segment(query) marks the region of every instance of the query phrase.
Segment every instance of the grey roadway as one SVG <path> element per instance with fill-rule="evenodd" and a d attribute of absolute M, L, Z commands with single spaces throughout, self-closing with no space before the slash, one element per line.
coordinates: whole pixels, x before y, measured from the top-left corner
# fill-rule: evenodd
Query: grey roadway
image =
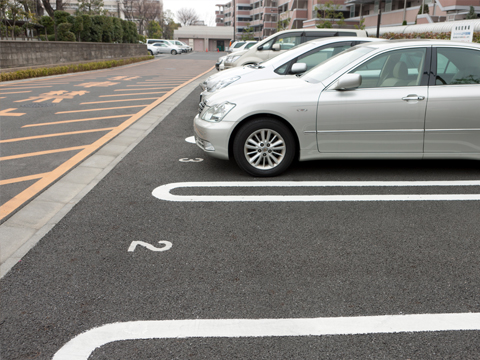
<path fill-rule="evenodd" d="M 126 146 L 119 154 L 100 153 L 98 158 L 89 158 L 91 167 L 99 166 L 108 157 L 109 165 L 90 179 L 93 183 L 63 206 L 62 213 L 46 222 L 38 236 L 39 242 L 1 281 L 1 357 L 7 359 L 48 359 L 70 340 L 82 332 L 107 324 L 130 321 L 200 319 L 266 319 L 332 317 L 360 317 L 378 315 L 480 313 L 480 221 L 479 201 L 327 202 L 259 202 L 253 203 L 171 202 L 153 198 L 152 191 L 158 186 L 175 182 L 253 181 L 233 163 L 208 158 L 195 146 L 184 141 L 192 134 L 192 119 L 196 112 L 199 91 L 192 86 L 161 110 L 163 116 L 147 119 L 146 127 L 133 130 L 144 139 L 135 146 Z M 133 340 L 113 342 L 97 349 L 89 359 L 280 359 L 477 359 L 480 352 L 479 331 L 446 331 L 440 332 L 263 338 L 206 338 Z M 175 194 L 251 194 L 385 193 L 479 193 L 477 188 L 448 187 L 390 189 L 301 188 L 301 181 L 401 181 L 478 180 L 480 173 L 477 161 L 317 161 L 296 165 L 281 178 L 254 180 L 267 181 L 299 181 L 299 188 L 176 190 Z M 134 251 L 127 251 L 136 240 L 157 246 L 158 241 L 170 241 L 173 248 L 163 252 L 155 252 L 139 245 Z"/>

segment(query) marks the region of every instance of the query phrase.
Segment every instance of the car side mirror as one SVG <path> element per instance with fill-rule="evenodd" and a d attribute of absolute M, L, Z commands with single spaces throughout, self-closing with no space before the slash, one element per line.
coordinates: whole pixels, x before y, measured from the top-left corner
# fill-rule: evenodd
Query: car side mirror
<path fill-rule="evenodd" d="M 340 77 L 333 85 L 330 89 L 333 90 L 337 90 L 341 91 L 348 90 L 352 90 L 358 88 L 362 83 L 362 78 L 360 74 L 355 74 L 351 73 L 353 74 L 346 74 Z"/>
<path fill-rule="evenodd" d="M 280 51 L 281 49 L 281 45 L 279 44 L 275 44 L 272 46 L 272 50 L 275 51 Z"/>
<path fill-rule="evenodd" d="M 291 68 L 290 73 L 293 74 L 297 74 L 305 72 L 307 69 L 307 64 L 305 63 L 294 63 Z"/>
<path fill-rule="evenodd" d="M 257 50 L 263 50 L 263 45 L 262 45 L 258 47 Z"/>

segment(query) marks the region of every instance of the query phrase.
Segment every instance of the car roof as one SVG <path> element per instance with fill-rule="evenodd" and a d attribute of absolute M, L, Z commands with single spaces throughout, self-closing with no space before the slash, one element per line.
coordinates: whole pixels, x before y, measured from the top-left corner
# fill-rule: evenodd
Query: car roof
<path fill-rule="evenodd" d="M 418 46 L 448 46 L 465 47 L 469 47 L 480 48 L 480 43 L 465 42 L 461 42 L 448 40 L 426 39 L 400 39 L 396 40 L 391 40 L 384 42 L 379 42 L 363 44 L 358 46 L 372 46 L 376 48 L 384 48 L 386 49 L 391 48 L 395 48 L 408 47 L 413 45 Z"/>

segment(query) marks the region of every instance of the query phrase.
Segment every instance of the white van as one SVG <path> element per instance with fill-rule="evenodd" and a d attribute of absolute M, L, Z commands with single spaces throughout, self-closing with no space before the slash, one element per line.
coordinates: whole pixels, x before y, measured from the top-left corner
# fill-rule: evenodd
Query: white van
<path fill-rule="evenodd" d="M 331 28 L 325 29 L 303 29 L 287 30 L 276 33 L 251 47 L 249 50 L 235 52 L 228 56 L 224 62 L 225 69 L 252 64 L 256 64 L 268 60 L 293 47 L 302 43 L 312 40 L 325 37 L 342 36 L 368 37 L 366 30 L 346 29 L 335 29 Z"/>

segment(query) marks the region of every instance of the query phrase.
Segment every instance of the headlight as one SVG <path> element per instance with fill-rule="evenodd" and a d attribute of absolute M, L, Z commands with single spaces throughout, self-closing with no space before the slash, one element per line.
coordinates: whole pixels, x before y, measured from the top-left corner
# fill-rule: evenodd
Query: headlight
<path fill-rule="evenodd" d="M 219 81 L 211 87 L 208 91 L 210 92 L 214 92 L 227 86 L 240 79 L 242 77 L 238 76 L 237 77 L 233 77 L 225 80 Z"/>
<path fill-rule="evenodd" d="M 230 56 L 228 57 L 226 62 L 231 63 L 235 62 L 235 61 L 241 57 L 241 55 L 232 55 L 234 56 Z"/>
<path fill-rule="evenodd" d="M 214 122 L 218 122 L 222 121 L 225 116 L 237 105 L 232 103 L 226 102 L 224 102 L 219 104 L 208 107 L 205 108 L 201 115 L 201 119 L 207 121 Z"/>

